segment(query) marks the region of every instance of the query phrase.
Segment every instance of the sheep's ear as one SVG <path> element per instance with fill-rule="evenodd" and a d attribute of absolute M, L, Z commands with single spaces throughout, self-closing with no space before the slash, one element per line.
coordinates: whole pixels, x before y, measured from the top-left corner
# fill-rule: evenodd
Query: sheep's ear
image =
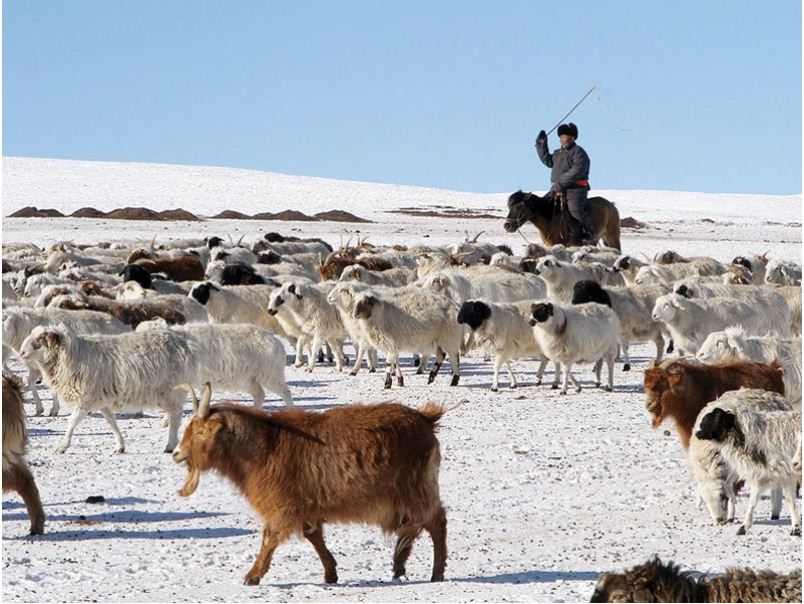
<path fill-rule="evenodd" d="M 56 331 L 48 331 L 43 334 L 44 343 L 48 346 L 56 346 L 60 344 L 62 340 L 62 334 Z"/>
<path fill-rule="evenodd" d="M 202 393 L 201 401 L 198 403 L 198 407 L 195 413 L 198 417 L 204 418 L 208 417 L 210 409 L 210 402 L 212 393 L 211 390 L 211 385 L 209 381 L 204 384 L 204 389 Z"/>
<path fill-rule="evenodd" d="M 291 283 L 288 288 L 288 292 L 290 293 L 294 293 L 295 295 L 296 291 L 295 284 Z"/>

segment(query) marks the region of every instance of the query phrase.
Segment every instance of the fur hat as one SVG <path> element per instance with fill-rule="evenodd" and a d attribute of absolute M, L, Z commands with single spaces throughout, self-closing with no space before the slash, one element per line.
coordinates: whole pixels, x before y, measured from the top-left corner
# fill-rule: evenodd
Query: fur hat
<path fill-rule="evenodd" d="M 565 134 L 571 136 L 576 139 L 578 138 L 578 129 L 575 124 L 570 122 L 569 124 L 561 124 L 558 129 L 558 135 L 560 136 Z"/>

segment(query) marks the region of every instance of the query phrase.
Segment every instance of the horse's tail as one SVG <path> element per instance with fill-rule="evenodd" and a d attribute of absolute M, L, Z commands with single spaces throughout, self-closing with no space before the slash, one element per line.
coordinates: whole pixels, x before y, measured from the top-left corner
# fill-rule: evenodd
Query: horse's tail
<path fill-rule="evenodd" d="M 604 211 L 603 213 L 606 218 L 603 234 L 603 239 L 606 246 L 621 251 L 621 225 L 619 212 L 614 203 L 604 200 L 607 205 L 604 205 Z"/>

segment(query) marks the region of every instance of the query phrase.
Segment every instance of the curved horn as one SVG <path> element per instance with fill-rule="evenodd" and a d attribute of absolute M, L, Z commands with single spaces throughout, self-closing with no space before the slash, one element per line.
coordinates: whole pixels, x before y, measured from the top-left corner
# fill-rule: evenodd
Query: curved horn
<path fill-rule="evenodd" d="M 155 250 L 155 243 L 156 235 L 154 235 L 151 241 L 149 246 L 151 250 Z"/>
<path fill-rule="evenodd" d="M 234 242 L 232 237 L 230 233 L 227 233 L 227 235 L 230 241 L 231 246 L 234 247 Z"/>
<path fill-rule="evenodd" d="M 197 415 L 202 418 L 206 418 L 209 414 L 210 408 L 210 402 L 212 394 L 210 382 L 205 382 L 201 400 L 198 408 Z"/>
<path fill-rule="evenodd" d="M 245 234 L 243 234 L 238 241 L 236 247 L 240 247 L 241 244 L 243 239 L 245 236 Z"/>
<path fill-rule="evenodd" d="M 646 260 L 650 265 L 651 263 L 652 265 L 653 261 L 645 252 L 640 252 L 640 253 Z"/>
<path fill-rule="evenodd" d="M 183 383 L 178 385 L 174 387 L 174 391 L 179 389 L 184 390 L 189 393 L 192 397 L 193 401 L 193 414 L 196 414 L 198 410 L 199 402 L 192 385 L 187 383 Z"/>
<path fill-rule="evenodd" d="M 484 233 L 486 231 L 481 231 L 469 242 L 472 243 L 476 243 L 480 235 Z"/>

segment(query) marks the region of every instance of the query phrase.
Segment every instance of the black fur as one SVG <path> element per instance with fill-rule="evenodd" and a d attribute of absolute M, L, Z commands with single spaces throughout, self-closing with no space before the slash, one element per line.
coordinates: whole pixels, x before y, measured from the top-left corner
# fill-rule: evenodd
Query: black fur
<path fill-rule="evenodd" d="M 732 260 L 731 264 L 739 265 L 744 267 L 752 271 L 753 271 L 753 267 L 750 261 L 744 257 L 738 256 Z"/>
<path fill-rule="evenodd" d="M 457 322 L 460 324 L 467 324 L 473 331 L 477 329 L 490 317 L 491 313 L 490 307 L 485 303 L 481 301 L 465 301 L 461 307 L 457 316 Z"/>
<path fill-rule="evenodd" d="M 531 318 L 529 323 L 532 327 L 537 323 L 542 323 L 547 321 L 554 313 L 554 308 L 552 303 L 535 303 L 531 305 Z"/>
<path fill-rule="evenodd" d="M 610 295 L 595 280 L 582 280 L 575 283 L 573 289 L 573 293 L 572 304 L 575 305 L 593 302 L 606 305 L 611 308 L 612 307 Z"/>
<path fill-rule="evenodd" d="M 265 240 L 272 243 L 277 242 L 282 242 L 299 241 L 299 237 L 281 235 L 280 233 L 274 232 L 269 232 L 264 235 Z"/>
<path fill-rule="evenodd" d="M 120 271 L 119 275 L 123 275 L 123 282 L 131 281 L 135 281 L 145 289 L 152 289 L 152 275 L 142 267 L 135 264 L 128 264 Z"/>
<path fill-rule="evenodd" d="M 689 289 L 686 285 L 682 284 L 676 288 L 675 293 L 676 293 L 686 298 L 693 298 Z"/>
<path fill-rule="evenodd" d="M 257 264 L 264 264 L 268 265 L 280 263 L 282 259 L 280 255 L 272 251 L 269 251 L 258 254 L 257 259 Z"/>
<path fill-rule="evenodd" d="M 573 123 L 571 122 L 567 124 L 561 124 L 557 131 L 558 136 L 565 135 L 563 134 L 569 135 L 576 139 L 578 138 L 578 127 Z"/>
<path fill-rule="evenodd" d="M 219 289 L 213 284 L 209 282 L 204 282 L 194 287 L 191 292 L 191 296 L 202 305 L 205 305 L 209 299 L 210 291 L 219 291 Z"/>
<path fill-rule="evenodd" d="M 536 264 L 537 260 L 530 258 L 526 258 L 519 262 L 518 268 L 524 272 L 532 273 L 533 274 L 537 274 Z"/>
<path fill-rule="evenodd" d="M 264 278 L 256 272 L 252 266 L 243 262 L 236 262 L 225 266 L 222 272 L 220 281 L 221 285 L 244 285 L 265 284 L 266 282 Z"/>
<path fill-rule="evenodd" d="M 631 266 L 631 258 L 628 256 L 624 256 L 617 259 L 614 264 L 613 268 L 616 273 L 622 270 L 628 270 Z"/>
<path fill-rule="evenodd" d="M 497 249 L 502 252 L 510 256 L 513 256 L 513 252 L 510 247 L 504 244 L 499 244 L 501 245 L 496 245 Z"/>
<path fill-rule="evenodd" d="M 219 246 L 225 241 L 221 238 L 216 236 L 212 236 L 214 237 L 205 238 L 205 241 L 209 249 Z"/>
<path fill-rule="evenodd" d="M 736 433 L 739 429 L 736 416 L 732 413 L 719 408 L 715 408 L 702 418 L 699 428 L 695 435 L 698 439 L 705 440 L 712 440 L 716 442 L 724 442 L 732 433 Z"/>

